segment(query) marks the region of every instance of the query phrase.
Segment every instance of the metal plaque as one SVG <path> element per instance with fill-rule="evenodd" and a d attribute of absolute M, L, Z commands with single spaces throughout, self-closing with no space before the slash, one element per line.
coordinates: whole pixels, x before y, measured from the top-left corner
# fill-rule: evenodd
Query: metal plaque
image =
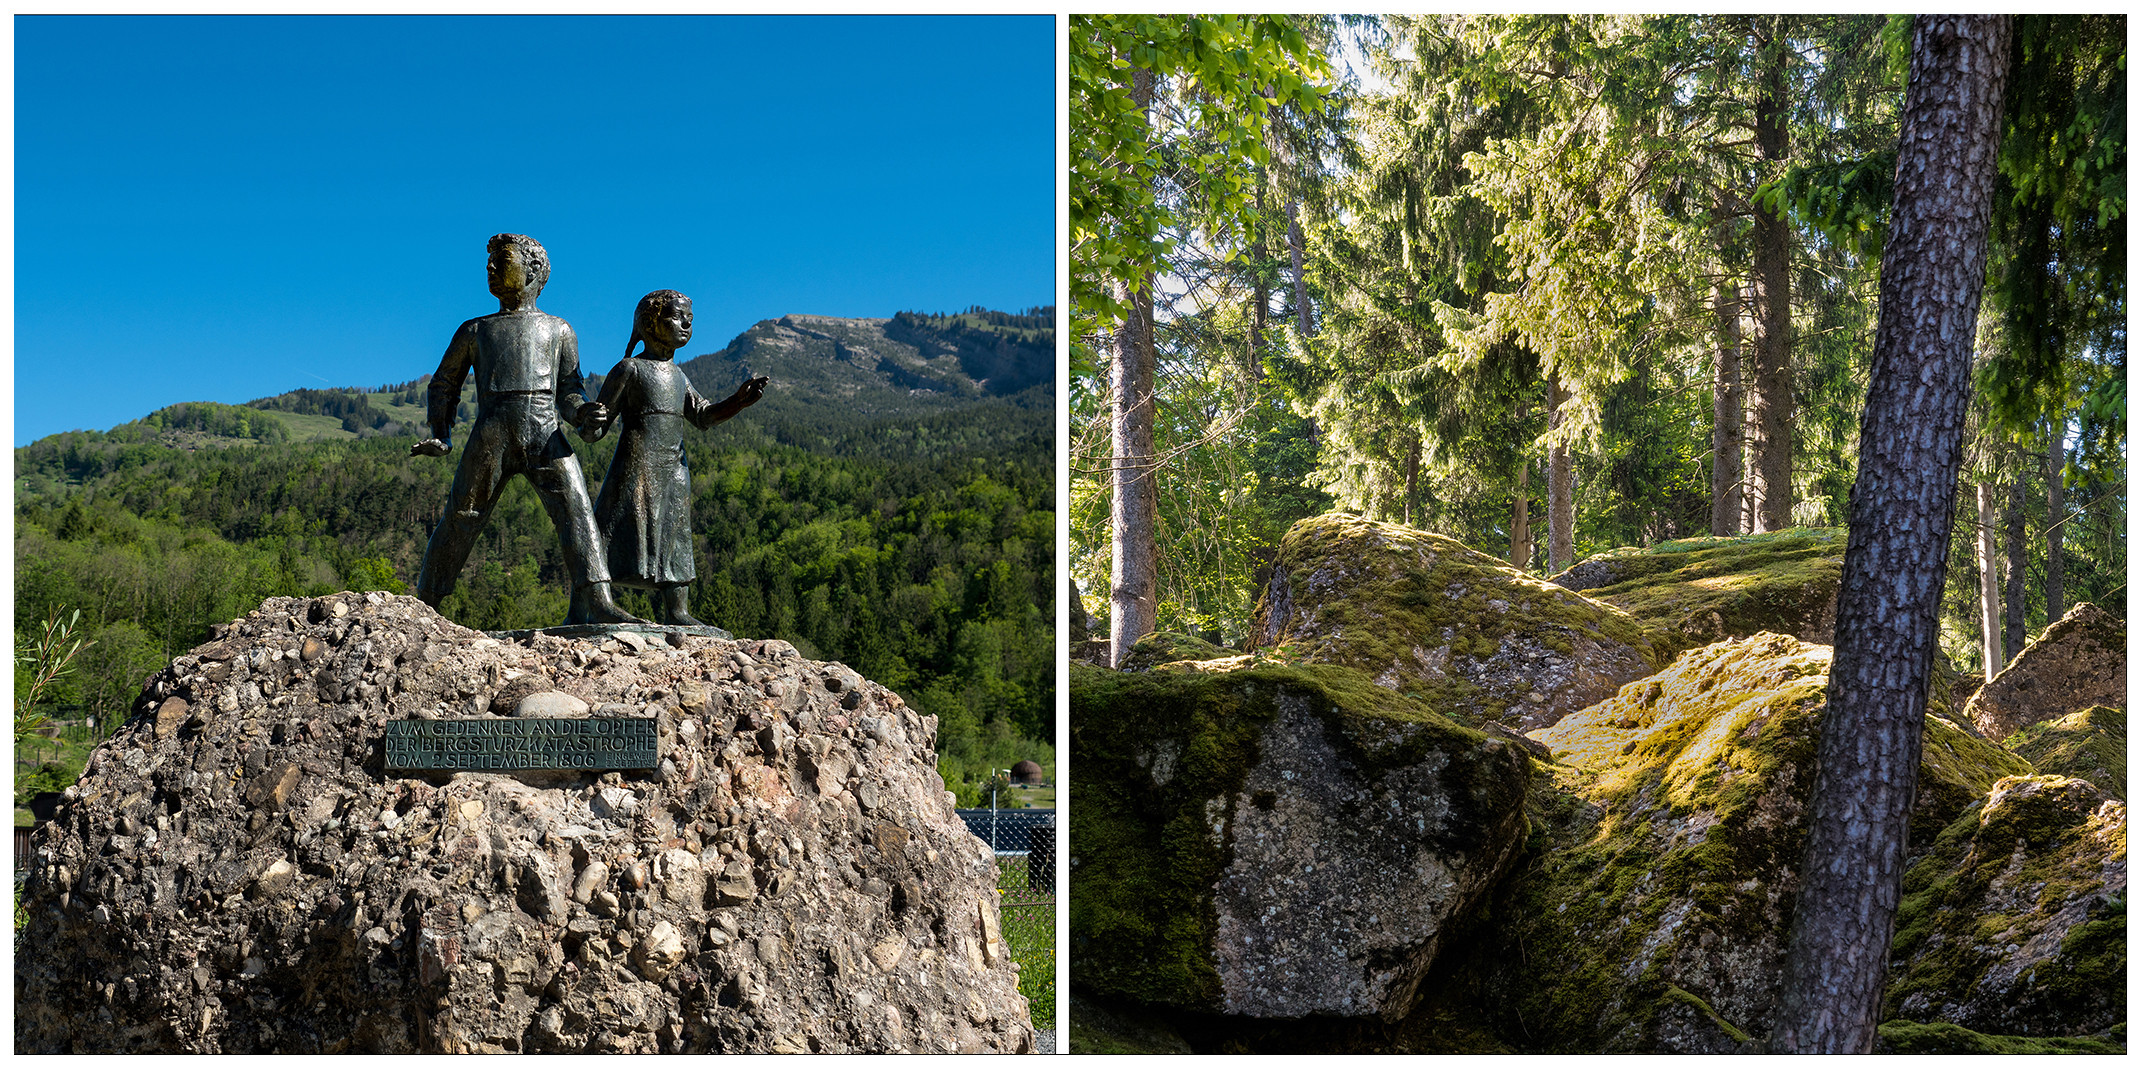
<path fill-rule="evenodd" d="M 400 720 L 386 723 L 385 766 L 390 770 L 514 771 L 523 770 L 596 770 L 653 768 L 658 762 L 655 720 L 648 718 L 595 717 L 547 719 Z"/>

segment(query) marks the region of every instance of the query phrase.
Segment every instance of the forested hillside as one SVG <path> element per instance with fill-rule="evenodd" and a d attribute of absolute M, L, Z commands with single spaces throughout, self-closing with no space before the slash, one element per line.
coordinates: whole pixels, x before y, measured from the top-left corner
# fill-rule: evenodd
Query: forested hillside
<path fill-rule="evenodd" d="M 1908 16 L 1081 17 L 1073 30 L 1073 167 L 1072 574 L 1083 592 L 1127 589 L 1110 556 L 1125 531 L 1152 540 L 1154 616 L 1127 628 L 1188 631 L 1233 645 L 1247 637 L 1261 570 L 1291 522 L 1336 507 L 1444 533 L 1543 575 L 1618 546 L 1846 523 L 1873 342 L 1903 86 Z M 2123 612 L 2125 575 L 2124 19 L 2024 17 L 2018 21 L 1976 378 L 1944 614 L 1943 646 L 1956 665 L 1979 671 L 1999 660 L 1981 620 L 1991 597 L 2005 655 L 2081 600 Z M 1143 522 L 1110 511 L 1147 486 L 1158 491 Z M 1123 611 L 1092 597 L 1087 607 L 1104 618 Z M 1118 45 L 1148 41 L 1135 63 Z"/>
<path fill-rule="evenodd" d="M 947 346 L 944 396 L 915 395 L 878 377 L 851 379 L 848 399 L 825 398 L 809 351 L 755 360 L 752 373 L 773 376 L 766 402 L 688 441 L 698 579 L 691 592 L 694 613 L 741 636 L 786 638 L 810 656 L 844 661 L 939 718 L 946 777 L 970 799 L 987 772 L 1026 757 L 1052 764 L 1054 527 L 1051 385 L 1028 365 L 1052 357 L 1051 309 L 1019 317 L 976 310 L 977 327 L 930 328 L 928 338 L 965 330 L 1008 340 L 1026 383 L 993 393 L 959 370 L 979 341 Z M 426 378 L 371 390 L 303 390 L 239 406 L 182 403 L 110 431 L 57 434 L 16 450 L 16 616 L 21 628 L 79 609 L 91 644 L 56 698 L 106 722 L 122 714 L 144 677 L 270 595 L 314 595 L 341 589 L 409 591 L 459 458 L 409 458 L 407 448 L 422 420 Z M 555 533 L 532 490 L 513 482 L 442 611 L 458 622 L 485 630 L 545 626 L 564 619 L 568 589 Z M 617 439 L 574 443 L 594 491 L 604 476 Z M 881 337 L 887 321 L 790 317 L 858 337 Z"/>

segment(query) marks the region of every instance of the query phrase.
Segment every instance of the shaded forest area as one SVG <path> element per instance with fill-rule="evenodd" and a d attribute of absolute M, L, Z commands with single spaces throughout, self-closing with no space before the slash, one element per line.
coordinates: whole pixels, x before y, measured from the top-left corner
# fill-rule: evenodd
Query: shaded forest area
<path fill-rule="evenodd" d="M 1846 523 L 1873 342 L 1911 22 L 1908 16 L 1079 16 L 1072 28 L 1073 183 L 1072 576 L 1119 640 L 1162 629 L 1244 647 L 1262 578 L 1280 537 L 1295 520 L 1337 508 L 1447 534 L 1543 575 L 1619 546 Z M 1959 669 L 1987 674 L 2070 606 L 2086 600 L 2124 617 L 2125 527 L 2124 18 L 2023 16 L 2016 23 L 1972 407 L 1942 616 L 1942 650 Z M 1150 539 L 1151 577 L 1122 572 L 1123 532 Z"/>
<path fill-rule="evenodd" d="M 1026 758 L 1053 767 L 1053 419 L 1042 385 L 1009 398 L 917 407 L 867 420 L 793 397 L 688 439 L 698 577 L 691 594 L 694 613 L 741 636 L 786 638 L 810 657 L 841 660 L 938 718 L 942 771 L 964 805 L 977 802 L 990 771 Z M 408 457 L 409 427 L 420 425 L 425 378 L 369 391 L 304 390 L 244 406 L 179 404 L 110 431 L 55 434 L 16 451 L 16 615 L 22 628 L 78 609 L 88 645 L 52 695 L 65 712 L 114 726 L 148 674 L 271 595 L 315 595 L 345 589 L 409 592 L 457 462 Z M 512 482 L 443 610 L 450 619 L 482 630 L 548 626 L 565 618 L 568 587 L 555 533 L 532 489 Z M 573 440 L 592 490 L 599 487 L 615 447 L 615 437 L 593 444 Z M 1001 329 L 1030 334 L 1032 324 L 1008 316 Z M 650 614 L 642 595 L 627 595 L 627 608 Z"/>

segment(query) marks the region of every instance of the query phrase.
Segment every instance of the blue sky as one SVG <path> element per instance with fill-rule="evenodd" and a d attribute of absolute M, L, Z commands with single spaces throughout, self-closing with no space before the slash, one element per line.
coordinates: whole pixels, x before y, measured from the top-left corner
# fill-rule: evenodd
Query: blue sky
<path fill-rule="evenodd" d="M 497 309 L 484 284 L 484 242 L 493 232 L 527 232 L 547 246 L 553 273 L 538 305 L 574 324 L 585 370 L 606 371 L 622 354 L 636 300 L 651 289 L 678 289 L 694 299 L 697 326 L 686 356 L 714 351 L 755 321 L 790 313 L 886 317 L 899 310 L 955 311 L 973 303 L 1011 310 L 1054 302 L 1055 45 L 1050 16 L 913 18 L 15 17 L 15 444 L 67 429 L 105 429 L 181 400 L 240 402 L 301 387 L 376 386 L 429 373 L 459 322 Z"/>

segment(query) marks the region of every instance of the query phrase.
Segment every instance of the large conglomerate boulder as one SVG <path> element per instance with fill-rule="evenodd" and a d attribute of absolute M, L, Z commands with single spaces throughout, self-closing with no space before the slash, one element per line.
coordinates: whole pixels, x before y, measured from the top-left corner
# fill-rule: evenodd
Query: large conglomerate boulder
<path fill-rule="evenodd" d="M 2126 631 L 2124 622 L 2085 602 L 2076 606 L 2025 648 L 1970 698 L 1962 713 L 1987 738 L 2002 739 L 2031 724 L 2056 719 L 2096 704 L 2124 710 L 2126 703 Z"/>
<path fill-rule="evenodd" d="M 1071 948 L 1074 983 L 1089 992 L 1189 1011 L 1246 1018 L 1392 1018 L 1404 1014 L 1450 923 L 1503 875 L 1525 838 L 1523 800 L 1533 760 L 1514 742 L 1482 736 L 1346 667 L 1265 665 L 1247 668 L 1119 673 L 1072 667 Z"/>
<path fill-rule="evenodd" d="M 1651 675 L 1670 654 L 1630 615 L 1524 573 L 1446 537 L 1339 512 L 1296 522 L 1283 540 L 1253 628 L 1258 646 L 1289 662 L 1337 664 L 1362 671 L 1386 688 L 1418 697 L 1436 710 L 1476 726 L 1499 721 L 1522 731 L 1536 729 L 1612 695 L 1625 682 Z"/>
<path fill-rule="evenodd" d="M 346 594 L 317 599 L 277 598 L 152 679 L 140 714 L 98 749 L 29 859 L 16 964 L 15 1042 L 17 1051 L 361 1052 L 542 1051 L 1025 1051 L 1034 1034 L 1000 928 L 993 855 L 956 817 L 934 769 L 934 722 L 841 664 L 804 660 L 787 644 L 624 632 L 602 641 L 538 635 L 503 640 L 456 626 L 411 597 Z M 518 716 L 651 717 L 661 750 L 657 769 L 621 772 L 388 772 L 382 766 L 385 722 Z"/>

